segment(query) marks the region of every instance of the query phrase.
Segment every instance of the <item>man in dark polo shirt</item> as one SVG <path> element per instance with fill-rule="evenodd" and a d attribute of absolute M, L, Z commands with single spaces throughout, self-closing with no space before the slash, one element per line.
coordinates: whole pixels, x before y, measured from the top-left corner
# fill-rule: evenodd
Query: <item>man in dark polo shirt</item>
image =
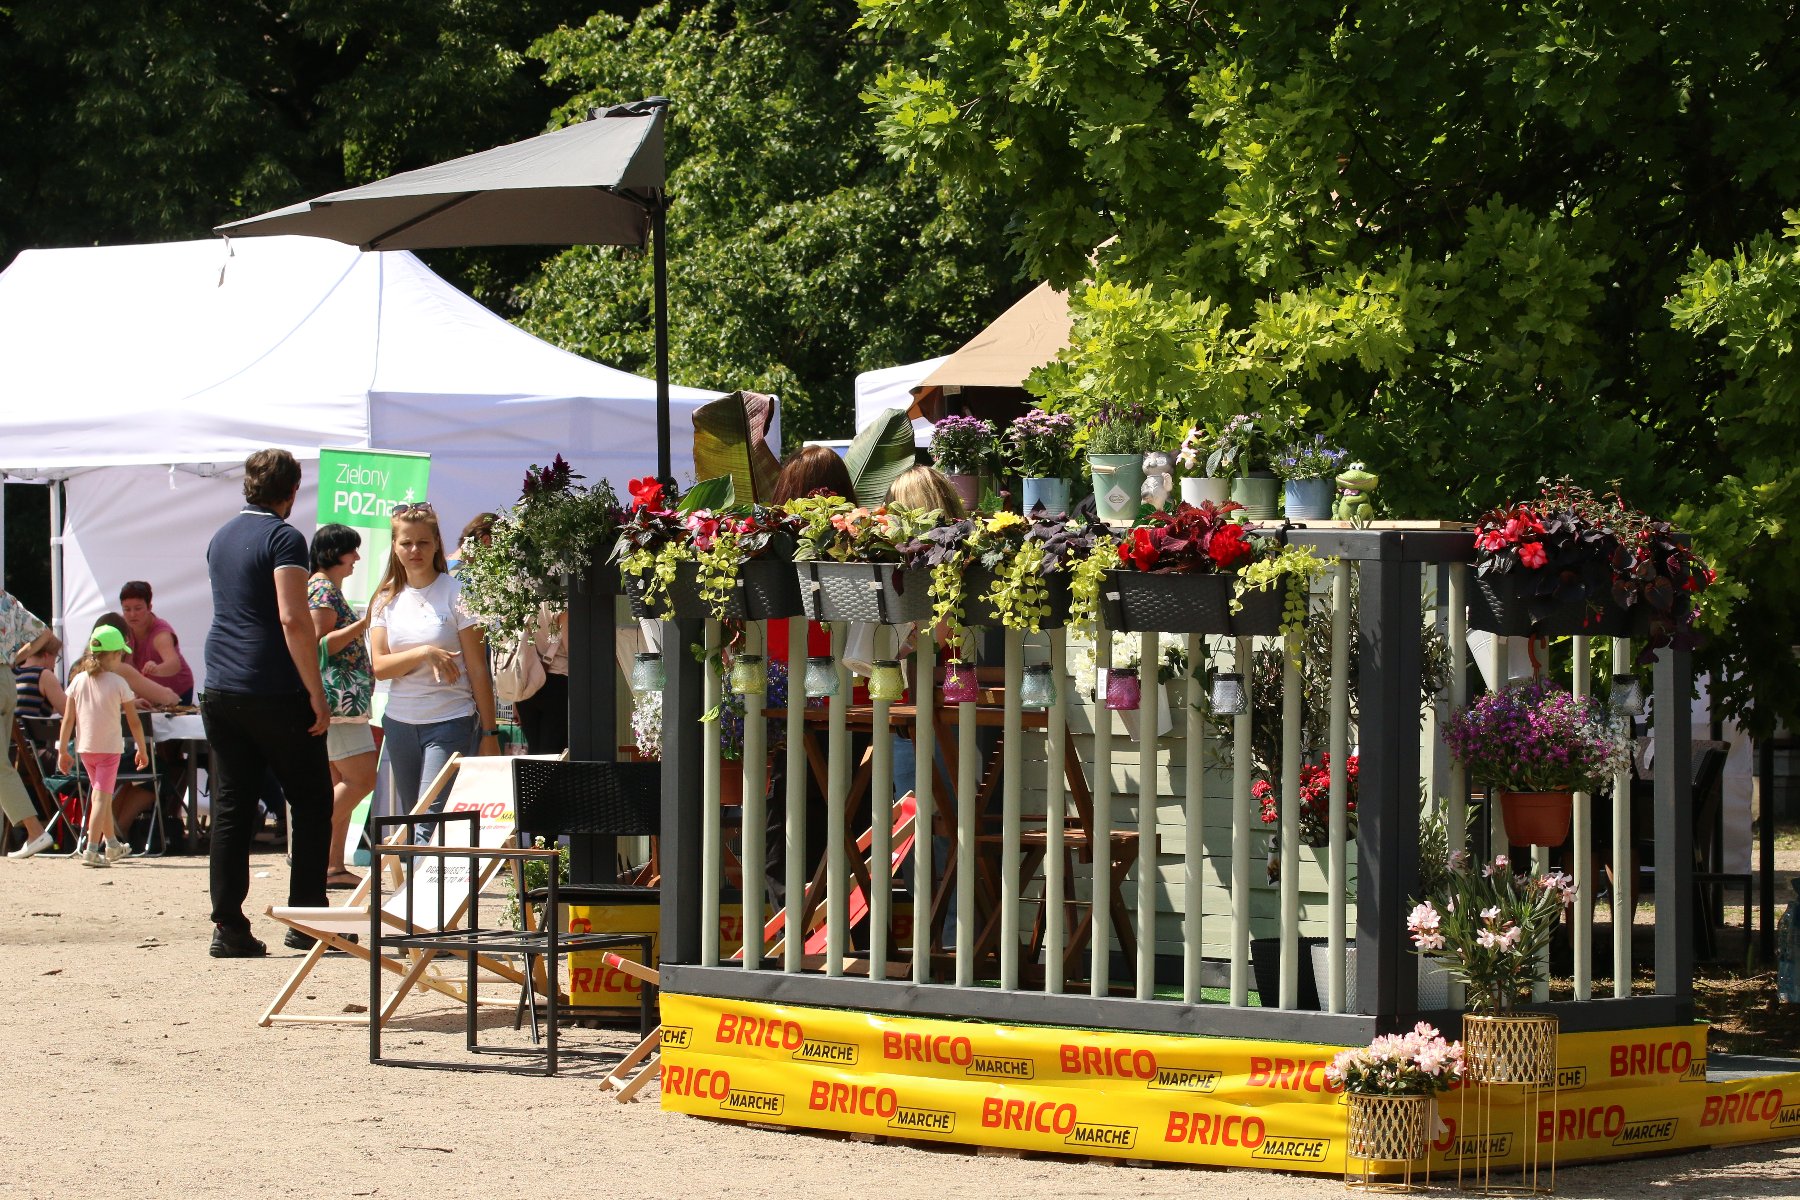
<path fill-rule="evenodd" d="M 214 618 L 205 644 L 206 674 L 201 713 L 218 769 L 213 781 L 210 879 L 214 932 L 209 953 L 217 958 L 258 957 L 267 953 L 241 909 L 248 891 L 250 846 L 261 821 L 258 806 L 266 771 L 273 770 L 289 805 L 291 862 L 288 903 L 293 906 L 323 906 L 332 801 L 325 737 L 330 721 L 318 667 L 318 641 L 308 608 L 306 589 L 310 563 L 306 538 L 284 520 L 292 510 L 302 475 L 298 462 L 287 451 L 272 449 L 254 452 L 245 462 L 245 507 L 216 533 L 207 552 Z M 313 940 L 292 931 L 286 944 L 306 949 Z"/>

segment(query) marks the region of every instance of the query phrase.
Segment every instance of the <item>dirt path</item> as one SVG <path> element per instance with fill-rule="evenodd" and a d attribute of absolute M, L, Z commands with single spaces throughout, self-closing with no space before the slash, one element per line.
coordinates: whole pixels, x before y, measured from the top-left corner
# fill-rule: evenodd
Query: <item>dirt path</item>
<path fill-rule="evenodd" d="M 343 1197 L 534 1197 L 604 1193 L 691 1198 L 857 1194 L 954 1198 L 1253 1196 L 1260 1200 L 1342 1195 L 1342 1183 L 1326 1178 L 1232 1171 L 1124 1168 L 1100 1163 L 1009 1159 L 773 1132 L 664 1114 L 652 1102 L 623 1107 L 600 1097 L 589 1064 L 553 1080 L 371 1067 L 362 1026 L 257 1028 L 255 1019 L 300 956 L 282 949 L 273 923 L 259 919 L 258 932 L 276 948 L 267 961 L 209 959 L 205 863 L 199 859 L 129 862 L 101 873 L 62 859 L 0 864 L 0 1032 L 9 1051 L 0 1098 L 0 1124 L 11 1133 L 0 1196 Z M 1558 1194 L 1570 1197 L 1800 1197 L 1800 1142 L 1560 1171 Z M 455 1010 L 425 1000 L 394 1031 L 395 1047 L 414 1053 L 460 1054 Z M 306 989 L 315 1012 L 366 999 L 366 974 L 334 957 Z M 256 863 L 251 909 L 280 900 L 286 869 L 277 855 Z M 583 1030 L 569 1039 L 625 1046 L 629 1035 Z"/>

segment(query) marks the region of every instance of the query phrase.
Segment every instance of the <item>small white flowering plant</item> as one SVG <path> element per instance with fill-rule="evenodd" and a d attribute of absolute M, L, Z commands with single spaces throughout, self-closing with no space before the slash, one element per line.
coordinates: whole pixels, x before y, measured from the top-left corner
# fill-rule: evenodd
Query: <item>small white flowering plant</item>
<path fill-rule="evenodd" d="M 1496 1013 L 1512 1012 L 1535 984 L 1546 979 L 1543 953 L 1565 910 L 1576 898 L 1575 884 L 1560 870 L 1535 876 L 1515 872 L 1507 856 L 1500 855 L 1476 869 L 1472 863 L 1453 857 L 1448 877 L 1437 896 L 1416 904 L 1407 923 L 1417 953 L 1439 961 L 1466 987 L 1471 1008 Z"/>
<path fill-rule="evenodd" d="M 1358 1095 L 1431 1095 L 1447 1091 L 1463 1076 L 1464 1054 L 1461 1042 L 1449 1042 L 1431 1025 L 1420 1021 L 1411 1032 L 1378 1036 L 1366 1047 L 1347 1049 L 1338 1054 L 1324 1072 L 1328 1081 Z"/>

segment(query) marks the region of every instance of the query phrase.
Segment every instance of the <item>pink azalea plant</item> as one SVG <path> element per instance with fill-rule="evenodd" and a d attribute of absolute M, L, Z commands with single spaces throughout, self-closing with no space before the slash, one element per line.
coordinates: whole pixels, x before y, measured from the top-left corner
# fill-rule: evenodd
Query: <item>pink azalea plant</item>
<path fill-rule="evenodd" d="M 1462 1043 L 1446 1041 L 1434 1026 L 1420 1021 L 1411 1032 L 1378 1036 L 1366 1047 L 1347 1049 L 1338 1054 L 1324 1072 L 1328 1081 L 1355 1095 L 1430 1095 L 1447 1091 L 1463 1076 L 1464 1054 Z"/>

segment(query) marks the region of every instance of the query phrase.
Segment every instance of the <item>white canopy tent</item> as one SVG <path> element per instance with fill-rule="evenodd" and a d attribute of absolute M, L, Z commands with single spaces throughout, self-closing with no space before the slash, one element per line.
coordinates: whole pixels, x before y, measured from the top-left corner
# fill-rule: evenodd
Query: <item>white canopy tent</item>
<path fill-rule="evenodd" d="M 855 380 L 855 432 L 860 433 L 872 420 L 891 408 L 911 408 L 914 402 L 913 389 L 941 365 L 948 361 L 950 355 L 859 373 Z M 929 445 L 933 424 L 928 418 L 919 417 L 912 421 L 917 446 L 923 447 Z"/>
<path fill-rule="evenodd" d="M 241 505 L 241 461 L 256 448 L 285 447 L 308 468 L 294 522 L 311 533 L 319 448 L 331 446 L 420 451 L 432 454 L 429 494 L 449 538 L 472 516 L 514 501 L 526 466 L 561 453 L 590 481 L 652 475 L 656 456 L 655 383 L 564 352 L 510 325 L 443 281 L 409 252 L 366 252 L 321 238 L 277 237 L 24 252 L 0 276 L 0 477 L 52 484 L 53 521 L 64 497 L 60 622 L 81 635 L 131 578 L 153 583 L 156 611 L 175 626 L 185 655 L 203 679 L 202 645 L 211 616 L 203 553 L 213 530 Z M 673 461 L 691 461 L 692 410 L 720 393 L 676 387 Z"/>

